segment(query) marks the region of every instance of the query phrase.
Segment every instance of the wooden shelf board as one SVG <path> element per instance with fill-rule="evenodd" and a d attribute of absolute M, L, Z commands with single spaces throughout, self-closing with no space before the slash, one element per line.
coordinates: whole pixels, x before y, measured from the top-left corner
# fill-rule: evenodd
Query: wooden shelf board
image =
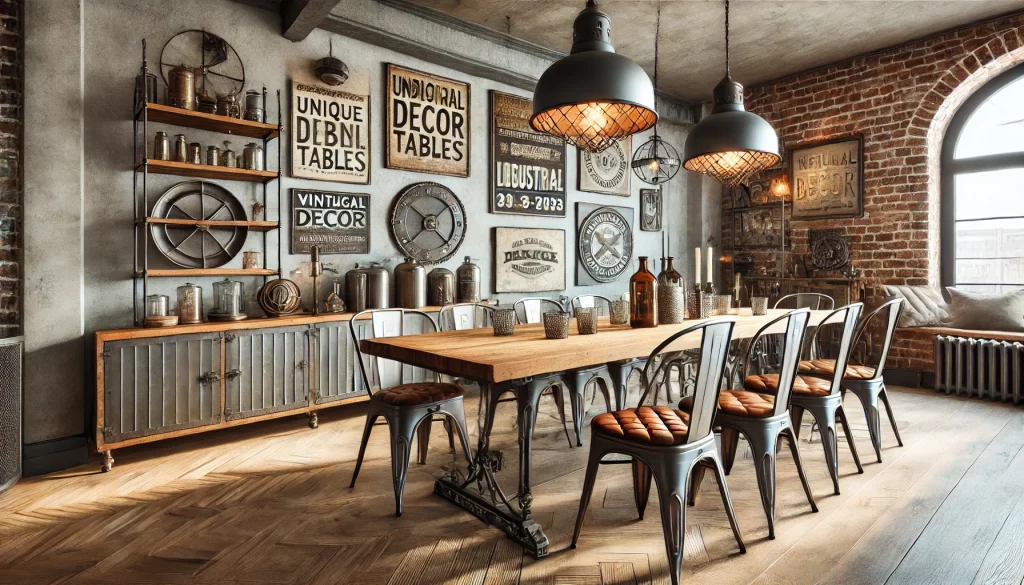
<path fill-rule="evenodd" d="M 147 159 L 140 166 L 147 165 L 150 173 L 177 175 L 187 177 L 253 182 L 262 183 L 278 178 L 278 173 L 274 171 L 262 171 L 206 165 L 198 165 L 175 161 L 152 159 Z"/>
<path fill-rule="evenodd" d="M 146 106 L 146 114 L 149 122 L 162 123 L 186 127 L 220 133 L 259 139 L 268 139 L 275 138 L 280 134 L 277 125 L 266 123 L 237 119 L 219 115 L 187 110 L 171 106 L 151 103 Z"/>
<path fill-rule="evenodd" d="M 151 269 L 147 271 L 148 277 L 167 277 L 206 276 L 277 276 L 277 270 L 267 269 L 217 268 L 196 269 L 183 268 L 178 269 Z"/>
<path fill-rule="evenodd" d="M 227 221 L 205 220 L 197 220 L 170 218 L 157 218 L 151 217 L 146 219 L 146 223 L 151 224 L 190 226 L 223 227 L 221 228 L 241 227 L 246 227 L 250 230 L 260 232 L 278 229 L 280 223 L 271 221 Z"/>

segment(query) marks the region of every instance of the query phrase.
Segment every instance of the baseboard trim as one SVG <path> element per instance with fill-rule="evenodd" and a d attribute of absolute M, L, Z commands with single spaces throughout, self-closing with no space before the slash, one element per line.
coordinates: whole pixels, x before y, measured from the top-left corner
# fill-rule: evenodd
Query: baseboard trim
<path fill-rule="evenodd" d="M 29 477 L 36 476 L 63 470 L 87 463 L 89 459 L 88 441 L 85 435 L 80 435 L 24 445 L 23 452 L 23 477 Z"/>
<path fill-rule="evenodd" d="M 883 374 L 884 383 L 889 384 L 913 388 L 919 388 L 923 386 L 923 380 L 926 375 L 931 373 L 915 369 L 897 368 L 886 368 Z"/>

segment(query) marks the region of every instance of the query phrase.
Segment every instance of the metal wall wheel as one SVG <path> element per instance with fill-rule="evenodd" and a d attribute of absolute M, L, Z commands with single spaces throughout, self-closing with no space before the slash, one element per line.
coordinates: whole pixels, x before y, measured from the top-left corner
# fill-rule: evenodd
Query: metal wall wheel
<path fill-rule="evenodd" d="M 248 230 L 246 226 L 219 226 L 159 223 L 151 225 L 151 235 L 158 250 L 169 260 L 179 266 L 187 268 L 215 268 L 224 265 L 237 255 L 244 246 Z M 241 202 L 223 187 L 204 181 L 188 181 L 172 186 L 154 204 L 151 217 L 162 219 L 199 221 L 243 221 L 247 219 L 245 209 Z"/>

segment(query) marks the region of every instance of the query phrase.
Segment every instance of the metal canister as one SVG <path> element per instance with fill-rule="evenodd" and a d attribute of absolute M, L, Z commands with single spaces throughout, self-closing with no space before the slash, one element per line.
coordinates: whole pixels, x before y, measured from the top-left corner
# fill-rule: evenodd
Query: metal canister
<path fill-rule="evenodd" d="M 457 298 L 458 302 L 480 302 L 480 294 L 481 272 L 480 268 L 471 262 L 471 257 L 466 256 L 463 264 L 456 270 L 457 286 Z"/>
<path fill-rule="evenodd" d="M 264 112 L 262 106 L 262 95 L 256 90 L 247 90 L 245 97 L 245 107 L 244 118 L 249 121 L 264 122 Z"/>
<path fill-rule="evenodd" d="M 194 164 L 202 164 L 202 149 L 201 144 L 197 142 L 189 143 L 187 157 L 187 162 Z"/>
<path fill-rule="evenodd" d="M 191 283 L 187 283 L 177 288 L 177 296 L 179 319 L 179 323 L 184 324 L 203 323 L 202 295 L 202 287 Z"/>
<path fill-rule="evenodd" d="M 166 317 L 169 313 L 169 300 L 167 295 L 159 294 L 154 294 L 146 297 L 145 308 L 146 317 Z"/>
<path fill-rule="evenodd" d="M 155 136 L 153 150 L 153 158 L 157 160 L 169 160 L 170 156 L 169 141 L 166 132 L 158 131 Z"/>
<path fill-rule="evenodd" d="M 367 309 L 367 276 L 364 270 L 360 268 L 358 262 L 354 269 L 347 272 L 345 276 L 345 298 L 348 309 L 353 312 L 359 312 Z"/>
<path fill-rule="evenodd" d="M 366 301 L 368 309 L 389 308 L 390 304 L 390 278 L 387 269 L 376 262 L 372 262 L 370 267 L 362 269 L 367 277 L 367 290 Z"/>
<path fill-rule="evenodd" d="M 455 295 L 455 275 L 449 270 L 440 267 L 434 269 L 427 274 L 427 304 L 433 306 L 442 306 L 454 303 Z"/>
<path fill-rule="evenodd" d="M 206 165 L 216 166 L 220 166 L 220 150 L 217 146 L 209 145 L 207 151 Z"/>
<path fill-rule="evenodd" d="M 195 93 L 195 74 L 192 68 L 182 65 L 170 69 L 167 74 L 168 89 L 167 90 L 167 100 L 169 105 L 189 110 L 196 110 Z"/>
<path fill-rule="evenodd" d="M 152 73 L 147 72 L 136 75 L 135 90 L 135 96 L 134 98 L 136 107 L 143 101 L 153 104 L 156 104 L 158 100 L 157 97 L 158 88 L 157 77 Z"/>
<path fill-rule="evenodd" d="M 225 167 L 234 168 L 237 166 L 236 155 L 234 151 L 230 149 L 230 143 L 225 140 L 225 148 L 222 150 L 220 158 L 220 164 Z"/>
<path fill-rule="evenodd" d="M 240 118 L 240 108 L 237 94 L 230 94 L 226 95 L 221 95 L 217 97 L 216 108 L 216 113 L 219 115 L 235 118 Z"/>
<path fill-rule="evenodd" d="M 261 146 L 254 142 L 247 144 L 243 151 L 243 163 L 242 168 L 252 170 L 263 170 L 263 150 Z"/>
<path fill-rule="evenodd" d="M 184 134 L 177 134 L 175 137 L 175 142 L 173 154 L 173 160 L 179 162 L 186 162 L 188 159 L 188 145 Z"/>
<path fill-rule="evenodd" d="M 426 278 L 424 266 L 411 257 L 405 257 L 405 261 L 394 268 L 396 283 L 396 303 L 398 307 L 416 309 L 426 306 Z"/>

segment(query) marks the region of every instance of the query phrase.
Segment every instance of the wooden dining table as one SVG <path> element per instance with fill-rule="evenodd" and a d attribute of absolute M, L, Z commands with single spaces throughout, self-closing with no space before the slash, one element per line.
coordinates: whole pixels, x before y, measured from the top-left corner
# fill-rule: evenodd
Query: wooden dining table
<path fill-rule="evenodd" d="M 632 328 L 628 325 L 611 325 L 607 318 L 601 317 L 596 335 L 579 335 L 572 321 L 566 339 L 546 339 L 543 325 L 517 325 L 512 336 L 496 336 L 490 328 L 360 340 L 360 349 L 364 353 L 478 382 L 481 390 L 478 446 L 467 474 L 453 468 L 435 482 L 435 492 L 486 522 L 499 528 L 538 559 L 548 554 L 548 538 L 531 514 L 532 496 L 530 475 L 534 410 L 541 390 L 526 390 L 538 386 L 533 380 L 562 372 L 584 369 L 649 356 L 667 337 L 705 320 L 687 320 L 682 323 L 651 328 Z M 491 422 L 483 412 L 494 397 L 511 392 L 516 399 L 519 454 L 519 480 L 517 494 L 510 498 L 501 491 L 495 475 L 503 466 L 503 453 L 490 447 Z M 765 316 L 753 316 L 748 308 L 736 314 L 711 319 L 735 319 L 733 341 L 754 337 L 765 325 L 788 311 L 771 309 Z M 699 334 L 683 336 L 664 350 L 679 351 L 700 348 Z M 812 311 L 808 326 L 817 327 L 829 315 L 830 311 Z M 783 321 L 765 333 L 784 333 Z"/>

